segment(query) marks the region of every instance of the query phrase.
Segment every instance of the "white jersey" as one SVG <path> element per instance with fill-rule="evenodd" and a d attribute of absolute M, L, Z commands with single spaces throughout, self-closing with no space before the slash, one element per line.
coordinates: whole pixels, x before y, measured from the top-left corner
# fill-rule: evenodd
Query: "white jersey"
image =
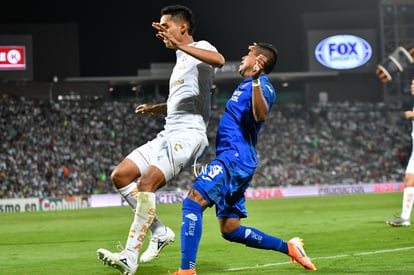
<path fill-rule="evenodd" d="M 203 62 L 180 50 L 176 50 L 176 56 L 177 60 L 170 78 L 169 87 L 169 94 L 167 102 L 167 113 L 165 127 L 166 132 L 190 128 L 205 132 L 207 127 L 211 110 L 211 99 L 210 94 L 214 76 L 214 67 Z M 199 41 L 191 44 L 191 46 L 218 52 L 216 48 L 206 41 Z"/>
<path fill-rule="evenodd" d="M 167 182 L 176 176 L 186 167 L 192 164 L 200 157 L 208 146 L 208 140 L 206 131 L 211 110 L 211 99 L 210 94 L 214 76 L 214 69 L 211 65 L 204 63 L 180 50 L 176 51 L 177 60 L 170 79 L 169 95 L 167 101 L 167 111 L 166 122 L 163 130 L 152 140 L 132 151 L 127 157 L 133 161 L 142 173 L 146 171 L 150 165 L 158 167 L 163 173 Z M 216 48 L 206 41 L 200 41 L 190 44 L 192 46 L 217 52 Z"/>

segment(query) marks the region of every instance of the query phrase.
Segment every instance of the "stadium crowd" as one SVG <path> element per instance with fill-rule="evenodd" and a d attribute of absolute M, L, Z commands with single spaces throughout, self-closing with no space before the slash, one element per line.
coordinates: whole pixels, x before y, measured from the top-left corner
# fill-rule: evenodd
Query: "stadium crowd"
<path fill-rule="evenodd" d="M 39 197 L 56 197 L 114 192 L 110 178 L 111 170 L 131 150 L 150 139 L 163 127 L 165 117 L 134 114 L 135 107 L 142 102 L 127 100 L 70 100 L 50 102 L 46 100 L 27 99 L 4 95 L 0 100 L 0 137 L 2 141 L 0 155 L 0 198 Z M 405 165 L 411 151 L 411 124 L 403 118 L 404 104 L 364 103 L 352 103 L 344 102 L 323 104 L 310 107 L 294 103 L 276 104 L 260 137 L 261 141 L 257 147 L 260 162 L 252 187 L 263 186 L 281 187 L 307 185 L 346 184 L 381 182 L 402 182 Z M 225 105 L 215 105 L 209 125 L 209 136 L 211 145 L 202 162 L 207 163 L 214 155 L 214 134 Z M 187 190 L 194 180 L 193 169 L 188 167 L 172 184 L 165 186 L 163 190 Z"/>

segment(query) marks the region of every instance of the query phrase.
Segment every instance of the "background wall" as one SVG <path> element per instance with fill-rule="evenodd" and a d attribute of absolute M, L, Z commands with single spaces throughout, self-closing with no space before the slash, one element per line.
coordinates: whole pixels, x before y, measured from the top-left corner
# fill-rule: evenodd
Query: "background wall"
<path fill-rule="evenodd" d="M 92 1 L 46 1 L 22 4 L 15 1 L 9 1 L 1 4 L 3 12 L 0 18 L 0 35 L 31 35 L 33 43 L 34 81 L 50 82 L 52 77 L 56 75 L 61 79 L 68 77 L 95 77 L 136 76 L 139 69 L 149 68 L 151 63 L 176 61 L 174 52 L 165 48 L 162 42 L 155 38 L 155 31 L 151 26 L 152 21 L 159 21 L 161 7 L 171 4 L 184 4 L 192 9 L 196 17 L 197 25 L 195 36 L 196 40 L 206 39 L 218 48 L 229 61 L 238 61 L 247 51 L 247 46 L 254 41 L 266 41 L 272 43 L 279 49 L 280 57 L 275 73 L 308 71 L 307 31 L 318 29 L 323 30 L 360 28 L 373 29 L 377 34 L 378 40 L 375 46 L 374 58 L 378 61 L 384 58 L 378 49 L 380 45 L 380 7 L 382 2 L 396 2 L 397 0 L 286 0 L 279 1 L 257 0 L 253 2 L 245 0 L 207 1 L 175 0 L 151 1 L 114 1 L 104 4 Z M 370 101 L 381 101 L 384 97 L 383 87 L 373 72 L 366 72 L 311 80 L 299 80 L 286 86 L 277 83 L 280 94 L 294 95 L 302 100 L 316 100 L 321 92 L 327 92 L 329 101 L 355 100 Z M 231 93 L 235 82 L 231 82 L 228 86 L 224 85 L 220 89 Z M 414 0 L 398 0 L 400 2 L 413 2 Z M 72 87 L 64 87 L 70 92 Z"/>
<path fill-rule="evenodd" d="M 23 24 L 0 24 L 0 42 L 2 45 L 2 34 L 6 34 L 10 37 L 22 35 L 31 36 L 31 44 L 28 63 L 33 69 L 31 80 L 42 81 L 50 81 L 55 75 L 63 77 L 80 75 L 80 66 L 79 45 L 78 24 L 74 23 L 56 23 L 50 24 L 40 23 L 32 24 L 27 23 Z M 7 79 L 8 74 L 4 72 L 0 72 L 3 79 Z M 16 77 L 15 75 L 12 79 Z"/>
<path fill-rule="evenodd" d="M 239 60 L 246 52 L 247 46 L 254 41 L 268 41 L 277 46 L 280 52 L 280 58 L 277 70 L 283 72 L 304 70 L 306 66 L 306 53 L 305 28 L 309 21 L 305 15 L 309 13 L 335 11 L 365 11 L 374 15 L 369 17 L 349 18 L 342 19 L 341 25 L 363 23 L 377 28 L 378 0 L 291 0 L 275 1 L 257 0 L 253 2 L 245 0 L 175 1 L 112 1 L 104 4 L 92 1 L 45 1 L 22 4 L 16 1 L 8 1 L 2 4 L 2 14 L 0 18 L 0 34 L 23 33 L 33 35 L 35 53 L 46 54 L 51 58 L 42 57 L 42 63 L 36 62 L 35 79 L 44 80 L 57 70 L 53 60 L 63 60 L 68 63 L 66 70 L 59 70 L 60 74 L 87 76 L 109 76 L 136 75 L 137 68 L 148 68 L 151 62 L 174 62 L 175 56 L 173 52 L 165 48 L 162 42 L 155 38 L 155 31 L 151 26 L 152 21 L 159 21 L 161 8 L 168 4 L 185 4 L 192 9 L 196 17 L 197 27 L 194 39 L 205 39 L 211 42 L 226 56 L 227 60 Z M 320 17 L 318 21 L 319 27 L 332 28 L 329 18 Z M 49 50 L 40 52 L 39 48 Z M 42 27 L 35 27 L 39 23 Z"/>

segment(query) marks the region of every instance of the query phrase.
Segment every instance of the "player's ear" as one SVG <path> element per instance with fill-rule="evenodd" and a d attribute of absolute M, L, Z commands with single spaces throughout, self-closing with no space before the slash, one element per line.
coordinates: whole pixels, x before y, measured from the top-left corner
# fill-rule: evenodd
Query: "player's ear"
<path fill-rule="evenodd" d="M 186 23 L 184 22 L 183 21 L 180 25 L 180 33 L 183 34 L 188 30 L 188 27 Z"/>

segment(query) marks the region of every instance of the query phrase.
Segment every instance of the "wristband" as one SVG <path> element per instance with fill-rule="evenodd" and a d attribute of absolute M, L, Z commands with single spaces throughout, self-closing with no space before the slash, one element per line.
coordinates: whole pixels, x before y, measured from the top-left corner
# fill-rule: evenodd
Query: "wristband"
<path fill-rule="evenodd" d="M 254 87 L 260 86 L 260 80 L 258 79 L 253 79 L 252 84 L 253 88 Z"/>

